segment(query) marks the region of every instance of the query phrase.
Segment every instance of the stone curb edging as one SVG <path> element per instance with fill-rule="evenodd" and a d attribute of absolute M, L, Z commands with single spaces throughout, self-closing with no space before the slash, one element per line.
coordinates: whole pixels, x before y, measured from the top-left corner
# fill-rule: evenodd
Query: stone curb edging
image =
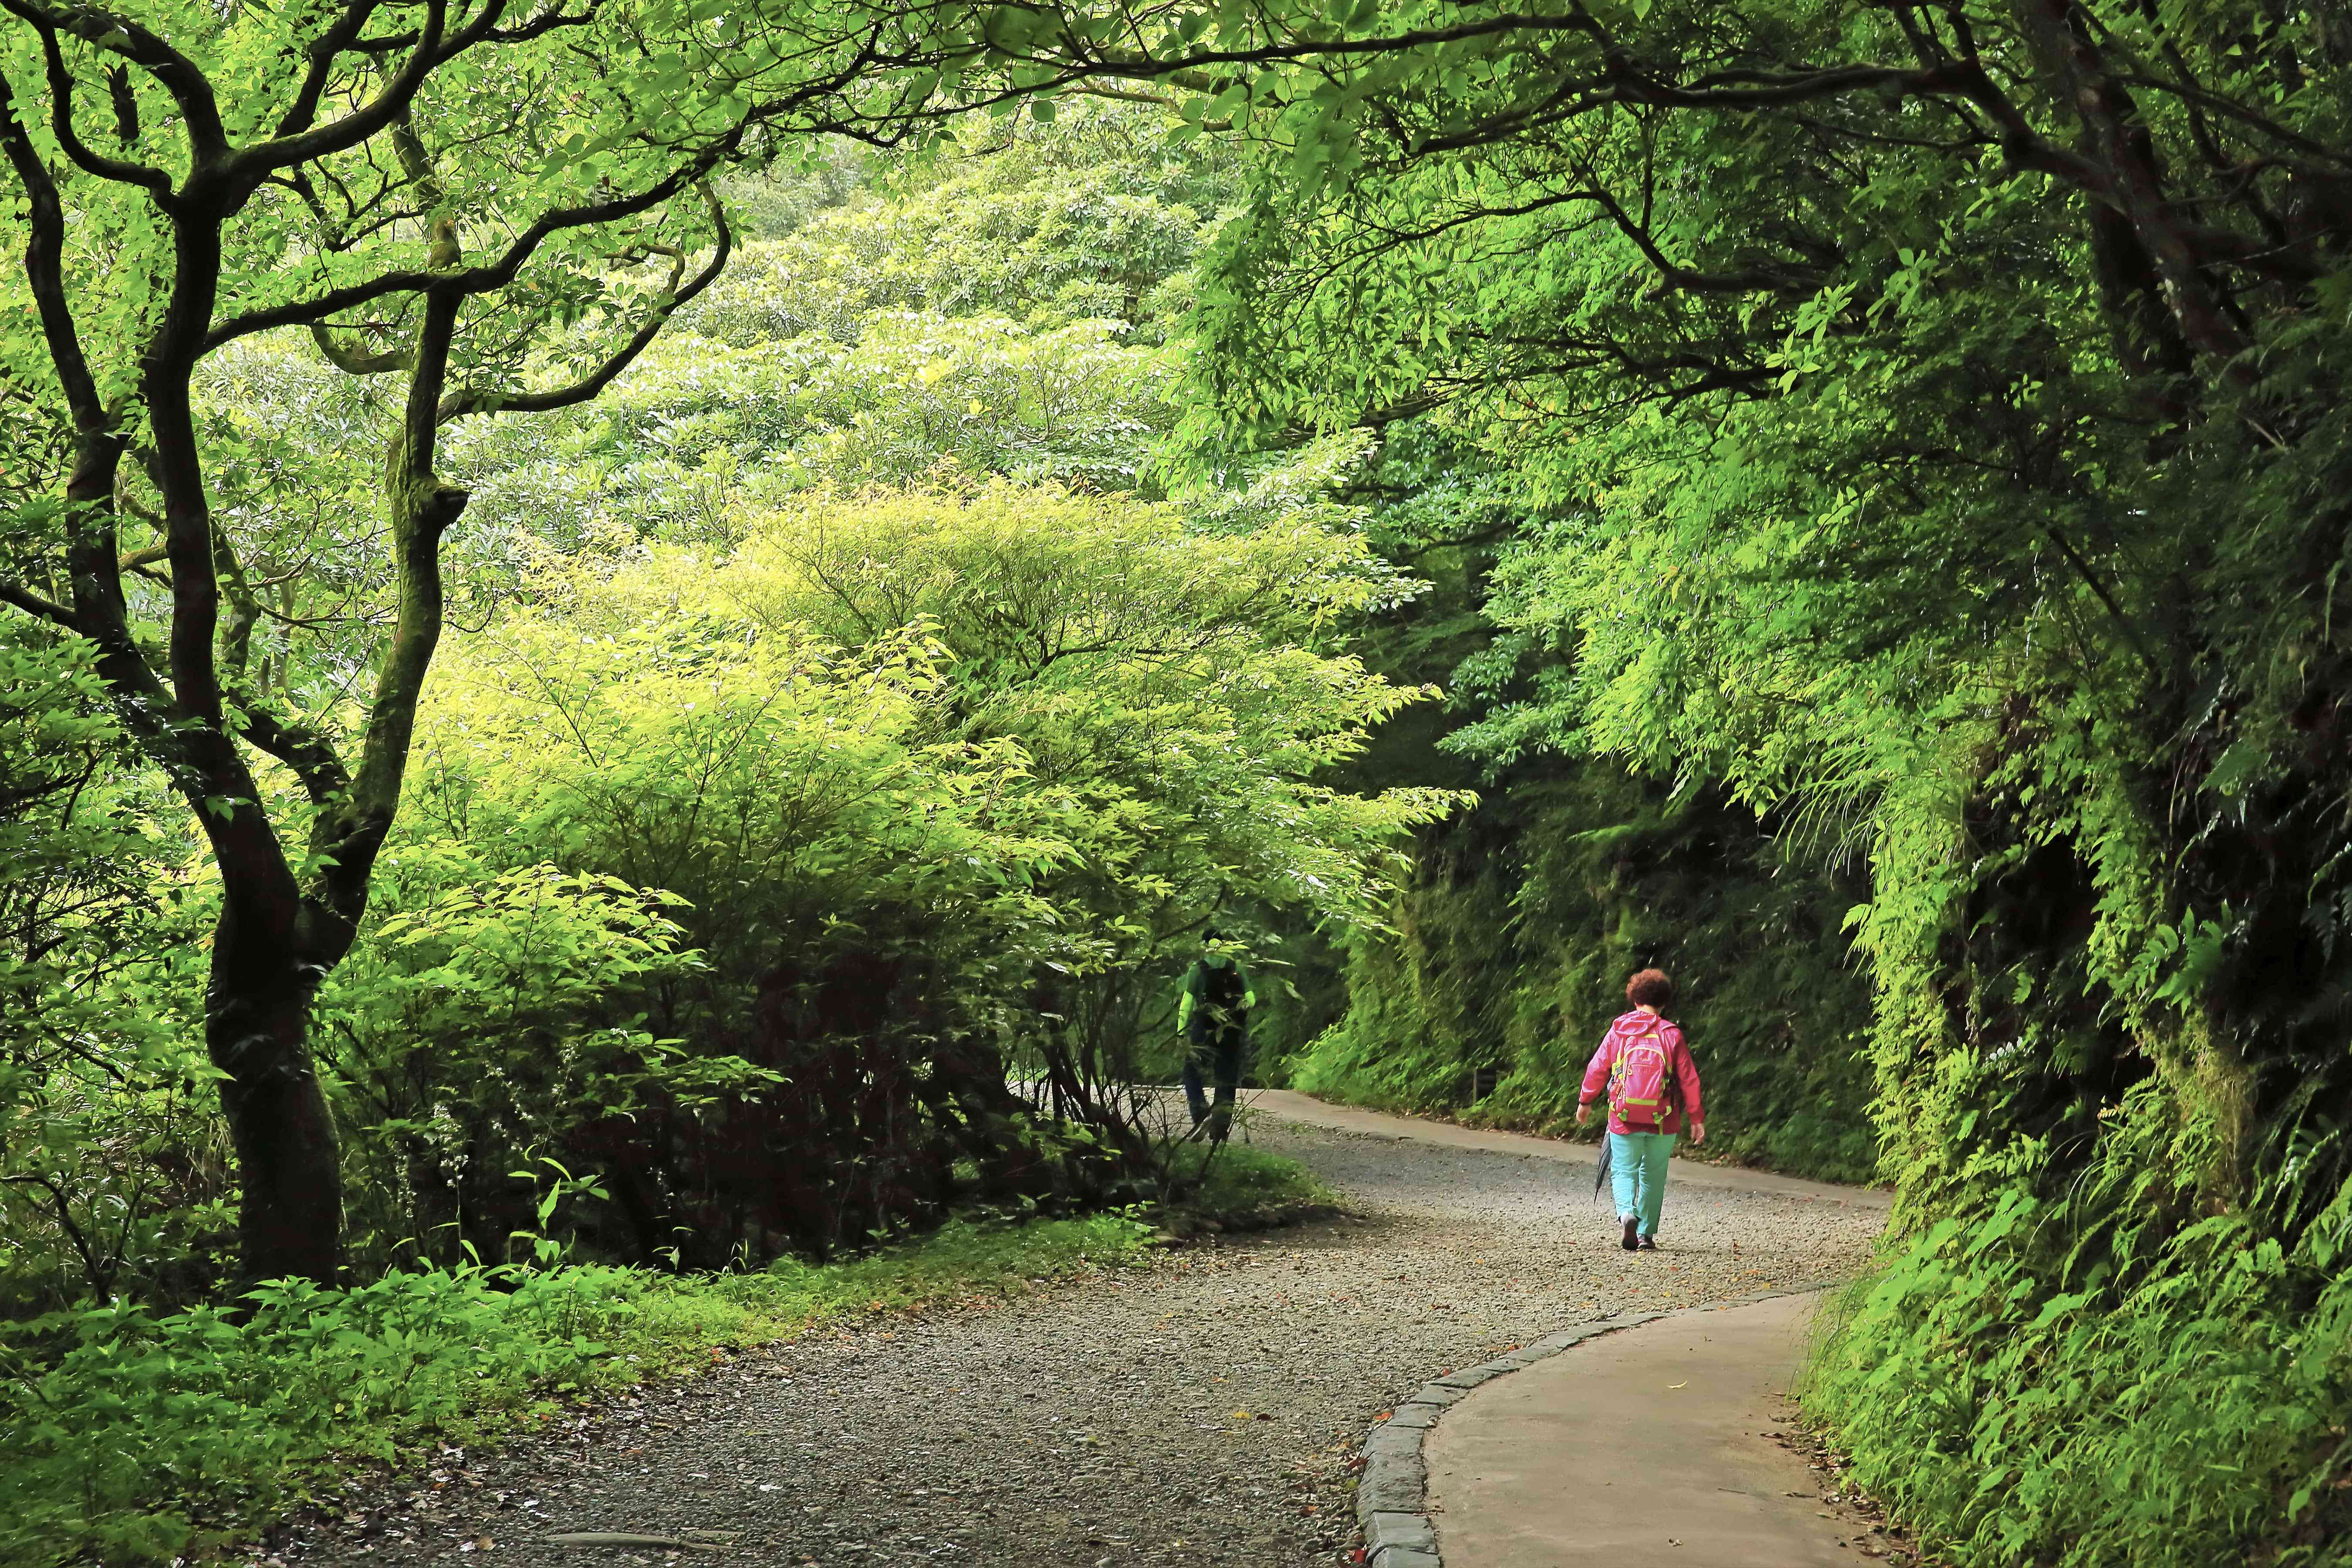
<path fill-rule="evenodd" d="M 1665 1318 L 1744 1306 L 1786 1296 L 1810 1294 L 1846 1282 L 1836 1280 L 1790 1288 L 1761 1290 L 1705 1306 L 1664 1311 L 1619 1311 L 1560 1331 L 1489 1361 L 1430 1380 L 1412 1397 L 1370 1428 L 1362 1447 L 1364 1465 L 1355 1495 L 1355 1511 L 1365 1536 L 1364 1563 L 1370 1568 L 1443 1568 L 1434 1526 L 1427 1511 L 1427 1477 L 1422 1446 L 1444 1408 L 1485 1384 L 1595 1338 Z"/>

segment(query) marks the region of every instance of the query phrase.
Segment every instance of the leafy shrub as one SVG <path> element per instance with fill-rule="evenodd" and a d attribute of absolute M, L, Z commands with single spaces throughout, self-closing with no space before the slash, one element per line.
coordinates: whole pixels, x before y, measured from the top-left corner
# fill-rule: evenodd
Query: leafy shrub
<path fill-rule="evenodd" d="M 1199 527 L 1176 505 L 1000 482 L 907 492 L 815 490 L 750 523 L 731 552 L 661 550 L 622 570 L 579 570 L 548 583 L 544 603 L 448 657 L 424 716 L 405 827 L 386 856 L 391 916 L 332 992 L 349 1095 L 375 1133 L 379 1235 L 450 1263 L 461 1240 L 492 1258 L 537 1198 L 514 1172 L 543 1159 L 598 1181 L 604 1205 L 570 1205 L 567 1233 L 607 1256 L 646 1260 L 680 1247 L 699 1266 L 858 1247 L 975 1201 L 1013 1207 L 1142 1197 L 1152 1152 L 1112 1105 L 1205 922 L 1221 907 L 1349 924 L 1378 921 L 1404 829 L 1454 808 L 1458 794 L 1421 788 L 1356 795 L 1321 781 L 1381 719 L 1426 694 L 1382 681 L 1336 647 L 1352 618 L 1412 593 L 1326 505 L 1268 499 Z M 1007 1089 L 1007 1073 L 1055 1088 L 1041 1111 Z"/>
<path fill-rule="evenodd" d="M 1954 1560 L 1990 1568 L 2127 1563 L 2137 1568 L 2202 1568 L 2223 1562 L 2341 1563 L 2352 1522 L 2352 1289 L 2341 1267 L 2352 1237 L 2352 1202 L 2342 1196 L 2292 1251 L 2259 1236 L 2239 1212 L 2188 1219 L 2181 1177 L 2204 1164 L 2206 1133 L 2181 1133 L 2166 1087 L 2150 1080 L 2123 1101 L 2116 1141 L 2062 1205 L 2036 1196 L 2032 1183 L 1983 1169 L 1984 1205 L 1936 1221 L 1893 1246 L 1881 1271 L 1850 1289 L 1811 1373 L 1808 1407 L 1833 1423 L 1854 1457 L 1854 1478 L 1895 1505 Z"/>
<path fill-rule="evenodd" d="M 499 955 L 473 938 L 415 980 L 436 998 L 419 1032 L 392 1036 L 406 1082 L 393 1122 L 414 1152 L 440 1138 L 449 1163 L 494 1179 L 537 1152 L 602 1178 L 612 1197 L 591 1237 L 606 1254 L 646 1261 L 680 1247 L 698 1266 L 867 1245 L 875 1234 L 938 1219 L 958 1194 L 950 1173 L 959 1158 L 979 1163 L 982 1196 L 1052 1190 L 1005 1083 L 994 1036 L 1033 968 L 1066 942 L 1041 881 L 1075 856 L 1067 796 L 1034 784 L 1017 745 L 937 740 L 926 728 L 943 687 L 939 648 L 918 626 L 851 653 L 806 637 L 709 615 L 649 616 L 608 632 L 594 605 L 587 616 L 519 617 L 454 659 L 424 722 L 413 833 L 429 849 L 445 840 L 482 855 L 549 856 L 595 887 L 664 889 L 659 934 L 625 926 L 576 899 L 521 910 L 573 911 L 573 926 L 538 937 L 533 1009 L 569 1009 L 572 1032 L 480 1030 L 472 1016 L 500 1016 Z M 530 1079 L 530 1091 L 445 1117 L 433 1109 L 434 1085 L 486 1080 Z M 352 1036 L 359 1056 L 407 1014 L 386 994 Z M 395 916 L 394 945 L 442 930 Z"/>
<path fill-rule="evenodd" d="M 546 864 L 493 872 L 462 844 L 411 841 L 387 858 L 378 885 L 380 921 L 321 991 L 319 1029 L 336 1071 L 331 1089 L 346 1130 L 353 1250 L 367 1264 L 506 1258 L 517 1229 L 549 1230 L 551 1214 L 531 1215 L 543 1176 L 567 1177 L 551 1149 L 568 1153 L 583 1129 L 673 1102 L 700 1104 L 759 1074 L 740 1058 L 693 1056 L 644 1026 L 646 989 L 684 981 L 699 968 L 698 957 L 682 945 L 674 894 L 645 893 L 612 876 L 566 873 Z"/>
<path fill-rule="evenodd" d="M 1230 1140 L 1221 1144 L 1190 1141 L 1176 1147 L 1166 1168 L 1172 1206 L 1207 1217 L 1310 1205 L 1337 1205 L 1339 1195 L 1298 1162 L 1243 1141 Z"/>
<path fill-rule="evenodd" d="M 0 616 L 0 1318 L 41 1310 L 124 1289 L 178 1298 L 211 1284 L 219 1234 L 226 1229 L 224 1152 L 207 1107 L 214 1071 L 193 1036 L 199 937 L 209 911 L 187 850 L 154 827 L 152 784 L 126 768 L 126 740 L 98 693 L 89 647 Z"/>

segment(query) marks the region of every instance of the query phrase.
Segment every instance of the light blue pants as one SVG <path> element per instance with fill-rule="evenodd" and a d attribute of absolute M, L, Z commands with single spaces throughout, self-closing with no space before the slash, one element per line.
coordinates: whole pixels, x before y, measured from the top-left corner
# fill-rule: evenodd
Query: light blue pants
<path fill-rule="evenodd" d="M 1639 1236 L 1655 1235 L 1666 1188 L 1669 1158 L 1676 1140 L 1675 1134 L 1660 1132 L 1610 1133 L 1611 1175 L 1618 1218 L 1637 1218 Z"/>

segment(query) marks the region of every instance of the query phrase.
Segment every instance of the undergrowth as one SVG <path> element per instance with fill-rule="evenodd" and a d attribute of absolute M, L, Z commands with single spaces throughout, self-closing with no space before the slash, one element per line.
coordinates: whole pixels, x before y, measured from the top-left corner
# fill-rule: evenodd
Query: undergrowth
<path fill-rule="evenodd" d="M 2113 1148 L 2058 1201 L 2032 1191 L 2042 1151 L 2010 1155 L 1977 1193 L 1947 1196 L 1951 1212 L 1893 1245 L 1880 1269 L 1833 1303 L 1803 1400 L 1853 1457 L 1855 1480 L 1890 1504 L 1940 1560 L 1978 1568 L 2207 1568 L 2225 1563 L 2296 1568 L 2352 1563 L 2352 1188 L 2347 1188 L 2292 1248 L 2260 1234 L 2244 1210 L 2199 1215 L 2176 1187 L 2200 1163 L 2183 1142 L 2167 1087 L 2151 1080 L 2127 1098 Z"/>
<path fill-rule="evenodd" d="M 1219 1147 L 1198 1142 L 1179 1145 L 1171 1157 L 1171 1169 L 1181 1196 L 1176 1206 L 1192 1215 L 1221 1220 L 1260 1214 L 1272 1210 L 1293 1210 L 1338 1205 L 1339 1196 L 1300 1163 L 1255 1145 L 1230 1141 Z"/>
<path fill-rule="evenodd" d="M 400 1464 L 430 1439 L 474 1439 L 538 1420 L 566 1399 L 706 1365 L 727 1351 L 867 1313 L 946 1304 L 1136 1260 L 1150 1229 L 1127 1216 L 1100 1215 L 1007 1226 L 956 1222 L 916 1244 L 850 1261 L 816 1266 L 789 1262 L 755 1273 L 676 1277 L 614 1267 L 478 1268 L 394 1274 L 349 1291 L 327 1292 L 301 1281 L 273 1284 L 245 1298 L 242 1316 L 207 1306 L 160 1316 L 127 1303 L 57 1313 L 0 1328 L 0 1468 L 8 1494 L 0 1512 L 0 1565 L 37 1568 L 70 1563 L 159 1563 L 219 1548 L 268 1515 L 300 1500 L 318 1478 L 357 1460 Z"/>

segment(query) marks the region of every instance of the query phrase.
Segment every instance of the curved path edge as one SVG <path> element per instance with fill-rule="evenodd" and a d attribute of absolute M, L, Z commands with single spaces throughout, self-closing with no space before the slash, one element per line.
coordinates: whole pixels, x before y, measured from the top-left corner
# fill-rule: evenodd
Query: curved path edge
<path fill-rule="evenodd" d="M 1362 1447 L 1363 1468 L 1355 1494 L 1355 1510 L 1366 1539 L 1364 1562 L 1371 1568 L 1444 1568 L 1436 1531 L 1428 1510 L 1428 1479 L 1423 1447 L 1446 1407 L 1485 1384 L 1595 1338 L 1666 1318 L 1691 1316 L 1835 1289 L 1846 1281 L 1826 1280 L 1802 1286 L 1754 1292 L 1719 1302 L 1667 1312 L 1617 1312 L 1572 1326 L 1489 1361 L 1430 1380 L 1409 1400 L 1370 1428 Z"/>

